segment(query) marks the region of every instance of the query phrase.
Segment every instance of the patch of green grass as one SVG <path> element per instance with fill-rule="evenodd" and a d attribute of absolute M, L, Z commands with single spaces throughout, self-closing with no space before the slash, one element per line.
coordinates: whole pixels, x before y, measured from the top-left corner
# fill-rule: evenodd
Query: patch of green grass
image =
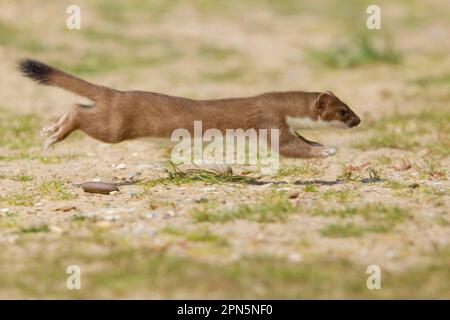
<path fill-rule="evenodd" d="M 415 83 L 420 86 L 425 87 L 440 85 L 446 85 L 450 84 L 450 73 L 443 73 L 445 74 L 435 75 L 428 75 L 415 79 L 414 82 Z"/>
<path fill-rule="evenodd" d="M 345 165 L 343 166 L 342 167 L 341 172 L 338 177 L 338 179 L 345 180 L 343 181 L 349 182 L 358 180 L 360 177 L 359 171 L 354 168 L 353 166 Z"/>
<path fill-rule="evenodd" d="M 448 217 L 443 214 L 441 214 L 435 217 L 436 224 L 437 223 L 442 226 L 450 226 L 450 221 Z"/>
<path fill-rule="evenodd" d="M 180 2 L 179 0 L 160 0 L 156 1 L 136 0 L 130 0 L 126 2 L 118 1 L 103 0 L 101 1 L 96 1 L 96 11 L 103 19 L 125 27 L 129 23 L 131 23 L 135 20 L 141 20 L 148 19 L 157 20 L 162 19 L 165 15 L 170 13 Z"/>
<path fill-rule="evenodd" d="M 19 226 L 15 218 L 14 217 L 15 214 L 13 213 L 8 213 L 7 218 L 3 218 L 3 216 L 0 220 L 0 229 L 15 229 L 19 228 Z"/>
<path fill-rule="evenodd" d="M 4 272 L 0 273 L 0 285 L 5 292 L 12 292 L 8 297 L 27 299 L 34 298 L 123 299 L 136 297 L 137 292 L 141 298 L 182 299 L 308 299 L 379 298 L 416 299 L 420 298 L 433 299 L 442 299 L 449 298 L 450 287 L 449 258 L 448 250 L 434 253 L 423 263 L 393 272 L 383 271 L 382 290 L 368 290 L 366 286 L 367 275 L 366 271 L 367 265 L 361 265 L 346 259 L 335 259 L 324 256 L 311 257 L 299 263 L 288 262 L 282 258 L 270 256 L 243 256 L 238 261 L 221 264 L 203 262 L 186 257 L 171 256 L 167 252 L 145 246 L 130 245 L 109 236 L 104 244 L 97 243 L 98 250 L 92 250 L 93 239 L 84 237 L 70 237 L 60 242 L 44 239 L 37 248 L 34 238 L 30 235 L 29 239 L 25 239 L 19 244 L 27 255 L 18 257 L 11 253 L 13 249 L 6 248 L 0 252 L 0 262 Z M 68 290 L 64 285 L 67 276 L 64 272 L 69 264 L 77 264 L 84 270 L 90 270 L 82 275 L 82 290 Z M 16 268 L 19 263 L 27 268 Z"/>
<path fill-rule="evenodd" d="M 350 224 L 330 224 L 328 225 L 324 228 L 320 230 L 320 232 L 323 236 L 330 237 L 356 237 L 360 236 L 364 233 L 364 229 L 352 223 L 348 223 Z"/>
<path fill-rule="evenodd" d="M 58 200 L 66 200 L 71 199 L 75 197 L 74 193 L 73 195 L 69 190 L 67 190 L 64 182 L 58 179 L 52 179 L 54 180 L 49 180 L 42 183 L 39 187 L 39 192 L 43 195 L 47 195 L 52 197 L 53 199 Z"/>
<path fill-rule="evenodd" d="M 42 43 L 42 38 L 38 39 L 33 39 L 33 34 L 27 30 L 20 30 L 12 26 L 7 24 L 0 21 L 0 45 L 2 46 L 15 48 L 20 50 L 25 53 L 39 53 L 47 50 L 46 45 Z"/>
<path fill-rule="evenodd" d="M 35 202 L 35 197 L 32 193 L 25 190 L 21 191 L 23 192 L 18 192 L 16 191 L 8 193 L 5 195 L 0 195 L 0 202 L 3 202 L 13 206 L 33 206 Z"/>
<path fill-rule="evenodd" d="M 182 230 L 169 225 L 166 225 L 161 231 L 165 234 L 176 236 L 180 236 L 184 235 L 184 231 Z"/>
<path fill-rule="evenodd" d="M 118 32 L 111 32 L 113 31 L 89 27 L 86 27 L 77 32 L 79 35 L 91 41 L 102 42 L 100 43 L 109 42 L 115 43 L 118 42 L 123 43 L 124 41 L 127 45 L 142 44 L 140 40 L 136 41 L 136 38 L 128 36 L 128 38 L 125 34 Z"/>
<path fill-rule="evenodd" d="M 292 166 L 280 168 L 278 172 L 278 176 L 281 177 L 289 176 L 308 175 L 317 175 L 321 173 L 320 169 L 309 162 L 305 162 L 304 164 L 297 166 Z"/>
<path fill-rule="evenodd" d="M 368 169 L 367 167 L 368 178 L 369 180 L 374 181 L 382 180 L 380 172 L 376 168 L 370 167 Z"/>
<path fill-rule="evenodd" d="M 187 234 L 186 239 L 186 240 L 196 242 L 208 242 L 216 244 L 223 246 L 226 246 L 229 242 L 224 238 L 215 234 L 214 234 L 209 230 L 201 229 L 203 230 L 194 230 Z"/>
<path fill-rule="evenodd" d="M 432 153 L 443 156 L 450 154 L 450 112 L 445 110 L 426 110 L 416 114 L 395 114 L 375 121 L 367 125 L 371 132 L 370 137 L 358 142 L 354 144 L 354 147 L 364 150 L 383 148 L 390 148 L 415 150 L 419 148 L 426 148 Z M 429 136 L 431 141 L 422 138 Z"/>
<path fill-rule="evenodd" d="M 280 1 L 264 0 L 266 1 L 262 1 L 267 7 L 275 13 L 278 14 L 282 15 L 284 17 L 287 15 L 297 15 L 302 12 L 306 9 L 305 5 L 306 4 L 301 1 L 293 0 L 278 0 Z"/>
<path fill-rule="evenodd" d="M 21 232 L 24 233 L 34 233 L 49 232 L 50 230 L 48 226 L 44 224 L 45 225 L 41 225 L 33 226 L 25 228 L 21 228 Z"/>
<path fill-rule="evenodd" d="M 246 73 L 246 68 L 242 67 L 235 67 L 226 70 L 202 72 L 200 75 L 202 81 L 219 82 L 223 82 L 242 79 L 243 77 Z"/>
<path fill-rule="evenodd" d="M 355 166 L 351 164 L 347 164 L 342 166 L 341 172 L 338 177 L 338 179 L 348 182 L 353 182 L 359 180 L 363 182 L 377 182 L 382 180 L 379 170 L 369 165 L 369 163 L 367 163 L 359 166 Z M 362 179 L 362 173 L 365 172 L 367 177 Z"/>
<path fill-rule="evenodd" d="M 78 154 L 70 152 L 70 153 L 58 155 L 48 155 L 44 156 L 38 153 L 30 152 L 18 152 L 10 155 L 4 156 L 0 156 L 0 161 L 4 161 L 25 160 L 38 160 L 45 164 L 52 164 L 64 162 L 68 160 L 73 160 L 83 156 L 82 154 Z"/>
<path fill-rule="evenodd" d="M 171 161 L 167 161 L 165 170 L 169 177 L 145 181 L 141 183 L 146 189 L 157 185 L 166 184 L 174 184 L 179 185 L 197 182 L 203 182 L 207 184 L 230 183 L 251 183 L 255 181 L 253 178 L 239 175 L 234 175 L 231 173 L 222 172 L 211 170 L 207 170 L 199 168 L 194 168 L 187 170 L 180 169 L 180 166 Z"/>
<path fill-rule="evenodd" d="M 335 199 L 341 202 L 345 202 L 349 200 L 351 196 L 351 190 L 349 189 L 341 189 L 337 190 L 329 189 L 331 190 L 327 190 L 322 193 L 321 192 L 321 197 L 326 200 Z"/>
<path fill-rule="evenodd" d="M 0 44 L 3 45 L 7 45 L 11 44 L 14 39 L 14 36 L 17 32 L 15 28 L 10 25 L 6 24 L 7 23 L 0 22 Z"/>
<path fill-rule="evenodd" d="M 392 159 L 390 157 L 386 156 L 381 156 L 376 158 L 376 162 L 380 165 L 388 165 L 392 164 Z"/>
<path fill-rule="evenodd" d="M 60 163 L 64 162 L 68 160 L 73 160 L 82 157 L 82 155 L 81 154 L 71 153 L 73 152 L 62 155 L 56 155 L 38 156 L 34 156 L 30 157 L 33 159 L 37 159 L 41 162 L 45 164 L 53 164 Z"/>
<path fill-rule="evenodd" d="M 354 145 L 357 148 L 364 150 L 376 149 L 381 148 L 404 149 L 412 149 L 418 147 L 419 143 L 414 139 L 414 134 L 403 135 L 395 132 L 384 132 L 380 131 L 368 138 Z"/>
<path fill-rule="evenodd" d="M 96 8 L 98 13 L 102 18 L 106 20 L 110 20 L 111 22 L 120 23 L 124 22 L 127 18 L 126 13 L 127 12 L 125 3 L 123 3 L 116 1 L 108 1 L 104 0 L 106 1 L 101 1 L 97 2 Z"/>
<path fill-rule="evenodd" d="M 146 50 L 126 49 L 120 50 L 98 51 L 87 52 L 81 57 L 75 61 L 69 64 L 58 61 L 53 61 L 52 64 L 68 72 L 78 74 L 85 74 L 102 73 L 116 71 L 122 69 L 139 68 L 158 65 L 165 63 L 171 62 L 181 57 L 181 52 L 170 42 L 166 40 L 152 39 L 145 43 L 144 41 L 141 47 Z M 135 41 L 134 45 L 140 43 Z"/>
<path fill-rule="evenodd" d="M 165 207 L 175 208 L 176 206 L 176 202 L 171 200 L 165 199 L 160 199 L 150 198 L 146 203 L 146 207 L 151 210 L 154 210 Z M 141 197 L 142 198 L 148 195 L 148 194 L 144 192 L 137 195 L 136 194 L 132 195 L 133 198 L 137 198 Z"/>
<path fill-rule="evenodd" d="M 306 184 L 304 187 L 304 191 L 307 192 L 311 192 L 313 193 L 318 191 L 318 189 L 317 185 L 313 184 Z"/>
<path fill-rule="evenodd" d="M 330 228 L 335 229 L 344 228 L 342 229 L 350 228 L 350 232 L 357 227 L 360 231 L 377 232 L 387 232 L 392 230 L 395 226 L 411 217 L 408 209 L 380 203 L 372 203 L 359 206 L 345 206 L 338 209 L 334 209 L 314 208 L 311 212 L 312 215 L 316 215 L 334 217 L 343 219 L 350 218 L 362 218 L 364 222 L 360 225 L 352 224 L 351 226 L 345 225 L 346 226 L 341 225 L 330 227 Z"/>
<path fill-rule="evenodd" d="M 330 68 L 348 68 L 361 66 L 369 64 L 378 63 L 398 64 L 401 60 L 401 56 L 399 52 L 394 49 L 391 39 L 387 37 L 382 39 L 377 39 L 367 34 L 363 34 L 350 38 L 350 39 L 335 46 L 323 49 L 318 49 L 310 50 L 307 52 L 310 59 Z"/>
<path fill-rule="evenodd" d="M 384 183 L 384 184 L 386 187 L 392 189 L 397 190 L 409 188 L 409 184 L 401 181 L 391 180 L 389 180 Z"/>
<path fill-rule="evenodd" d="M 423 163 L 422 165 L 417 166 L 417 168 L 422 178 L 435 179 L 446 179 L 447 177 L 448 172 L 446 168 L 441 164 L 439 160 L 430 158 L 426 158 Z"/>
<path fill-rule="evenodd" d="M 209 59 L 217 61 L 222 61 L 240 54 L 240 52 L 236 49 L 231 47 L 227 47 L 219 46 L 211 44 L 204 44 L 199 46 L 197 50 L 197 52 L 200 57 Z"/>
<path fill-rule="evenodd" d="M 227 246 L 228 244 L 227 239 L 213 233 L 208 229 L 204 228 L 200 228 L 195 230 L 188 231 L 171 227 L 172 226 L 166 226 L 162 231 L 167 234 L 179 237 L 183 237 L 186 241 L 199 242 L 209 243 L 220 246 Z"/>
<path fill-rule="evenodd" d="M 33 180 L 34 179 L 33 176 L 25 175 L 14 175 L 16 176 L 12 176 L 11 179 L 15 181 L 22 182 L 28 182 Z"/>
<path fill-rule="evenodd" d="M 442 196 L 450 195 L 450 189 L 448 188 L 440 188 L 428 186 L 422 186 L 418 189 L 424 193 L 429 195 L 441 197 Z"/>
<path fill-rule="evenodd" d="M 38 116 L 30 114 L 16 114 L 11 111 L 4 108 L 0 108 L 0 145 L 12 150 L 24 150 L 38 145 L 39 137 L 38 133 L 40 120 Z M 5 160 L 7 160 L 6 156 Z"/>
<path fill-rule="evenodd" d="M 245 204 L 239 204 L 231 209 L 221 209 L 214 207 L 209 204 L 194 209 L 190 213 L 196 222 L 224 223 L 230 221 L 242 219 L 264 223 L 284 221 L 286 220 L 289 214 L 293 213 L 296 209 L 288 199 L 284 193 L 278 192 L 274 192 L 265 196 L 264 200 L 253 205 Z"/>
<path fill-rule="evenodd" d="M 166 39 L 161 37 L 135 36 L 128 34 L 128 33 L 115 30 L 89 27 L 85 27 L 78 31 L 78 34 L 89 41 L 92 41 L 103 44 L 115 44 L 119 43 L 126 47 L 128 51 L 129 49 L 138 50 L 152 50 L 153 52 L 160 53 L 175 51 L 174 44 Z"/>
<path fill-rule="evenodd" d="M 81 214 L 76 214 L 71 217 L 71 220 L 76 222 L 78 222 L 76 221 L 81 222 L 89 220 L 89 217 L 86 216 Z"/>

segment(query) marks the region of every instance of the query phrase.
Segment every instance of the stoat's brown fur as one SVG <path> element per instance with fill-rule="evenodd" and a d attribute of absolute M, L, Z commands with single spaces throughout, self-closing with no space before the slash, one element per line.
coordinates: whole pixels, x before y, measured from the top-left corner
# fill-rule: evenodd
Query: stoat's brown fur
<path fill-rule="evenodd" d="M 360 118 L 331 92 L 306 92 L 298 91 L 266 93 L 251 97 L 210 100 L 196 100 L 143 91 L 121 91 L 93 84 L 35 60 L 24 59 L 19 62 L 19 67 L 23 74 L 42 84 L 56 86 L 92 100 L 94 104 L 88 105 L 75 104 L 70 112 L 61 117 L 57 122 L 42 129 L 42 133 L 49 135 L 46 145 L 47 147 L 66 138 L 72 132 L 79 129 L 94 138 L 104 142 L 113 143 L 141 137 L 170 137 L 174 129 L 183 128 L 193 131 L 194 121 L 202 121 L 202 129 L 215 128 L 223 132 L 227 129 L 280 129 L 280 154 L 292 157 L 324 157 L 334 154 L 335 150 L 307 140 L 295 133 L 295 129 L 301 129 L 305 123 L 312 127 L 325 124 L 331 124 L 352 127 L 359 124 Z"/>

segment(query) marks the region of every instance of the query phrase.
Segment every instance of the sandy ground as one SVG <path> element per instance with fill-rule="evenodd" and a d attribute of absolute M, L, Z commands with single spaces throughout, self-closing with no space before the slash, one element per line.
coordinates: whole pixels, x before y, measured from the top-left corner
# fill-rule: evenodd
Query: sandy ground
<path fill-rule="evenodd" d="M 355 1 L 343 7 L 334 1 L 310 2 L 281 1 L 279 6 L 263 1 L 230 1 L 226 6 L 199 1 L 181 3 L 132 1 L 126 9 L 111 1 L 78 1 L 82 10 L 82 30 L 65 29 L 65 2 L 5 1 L 0 11 L 0 118 L 0 240 L 3 248 L 0 257 L 0 298 L 90 297 L 133 298 L 233 298 L 280 298 L 407 297 L 449 298 L 449 165 L 450 39 L 449 4 L 445 1 L 429 1 L 426 6 L 419 1 L 382 2 L 383 31 L 367 31 L 364 25 L 366 2 Z M 31 56 L 76 73 L 91 81 L 123 89 L 140 89 L 198 98 L 216 98 L 280 90 L 332 90 L 363 118 L 359 129 L 305 132 L 306 137 L 338 148 L 338 153 L 331 158 L 308 160 L 282 158 L 280 173 L 268 176 L 249 172 L 260 184 L 207 181 L 170 180 L 165 170 L 170 150 L 167 141 L 146 139 L 107 146 L 80 133 L 46 151 L 38 135 L 39 128 L 61 115 L 73 103 L 83 100 L 59 89 L 39 87 L 21 77 L 15 69 L 15 60 L 22 56 Z M 107 182 L 118 182 L 137 176 L 138 183 L 121 187 L 117 195 L 85 194 L 76 184 L 95 179 Z M 82 266 L 84 280 L 82 290 L 66 290 L 66 268 L 70 263 Z M 349 50 L 342 55 L 355 66 L 334 66 L 317 58 L 320 52 L 331 52 L 341 45 Z M 386 278 L 381 290 L 368 290 L 365 286 L 368 265 L 378 265 Z M 225 212 L 233 216 L 225 221 L 199 221 L 199 211 L 215 215 Z M 360 33 L 376 40 L 374 53 L 352 39 Z M 393 44 L 394 53 L 380 57 L 378 44 L 388 37 Z M 247 204 L 248 215 L 237 217 L 237 211 Z M 261 219 L 260 213 L 273 212 L 273 219 Z M 393 64 L 389 55 L 399 55 L 399 62 Z M 232 167 L 236 175 L 244 175 L 242 168 Z M 291 270 L 314 270 L 299 275 Z M 150 260 L 161 267 L 154 272 Z"/>

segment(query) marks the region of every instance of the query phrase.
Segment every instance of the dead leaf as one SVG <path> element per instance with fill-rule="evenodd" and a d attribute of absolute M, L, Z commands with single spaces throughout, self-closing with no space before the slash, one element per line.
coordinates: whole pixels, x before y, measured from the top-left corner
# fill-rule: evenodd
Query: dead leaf
<path fill-rule="evenodd" d="M 59 211 L 68 212 L 68 211 L 75 210 L 76 208 L 76 206 L 72 205 L 65 205 L 57 208 L 53 210 L 55 211 Z"/>
<path fill-rule="evenodd" d="M 393 166 L 393 168 L 397 171 L 404 171 L 409 170 L 412 166 L 409 160 L 403 158 L 399 164 Z"/>

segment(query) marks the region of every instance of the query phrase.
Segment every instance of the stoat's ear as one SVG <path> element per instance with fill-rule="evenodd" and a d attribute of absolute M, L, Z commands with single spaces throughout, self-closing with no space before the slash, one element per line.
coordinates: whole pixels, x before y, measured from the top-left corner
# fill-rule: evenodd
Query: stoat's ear
<path fill-rule="evenodd" d="M 319 114 L 319 115 L 323 113 L 325 110 L 328 103 L 333 99 L 334 95 L 331 91 L 326 91 L 322 93 L 321 93 L 316 100 L 316 107 Z"/>

